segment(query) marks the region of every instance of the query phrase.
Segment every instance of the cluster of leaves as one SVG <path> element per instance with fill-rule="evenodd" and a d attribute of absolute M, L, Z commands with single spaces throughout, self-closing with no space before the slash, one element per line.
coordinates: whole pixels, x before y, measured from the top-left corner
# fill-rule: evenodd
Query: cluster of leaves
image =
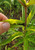
<path fill-rule="evenodd" d="M 26 7 L 29 7 L 30 5 L 33 5 L 33 8 L 31 8 L 31 10 L 27 18 L 27 21 L 26 24 L 27 26 L 26 26 L 26 30 L 25 30 L 25 26 L 22 24 L 25 23 L 25 10 L 24 10 L 24 7 L 22 7 L 22 18 L 20 18 L 20 20 L 16 20 L 16 19 L 8 19 L 8 20 L 0 21 L 0 22 L 7 22 L 10 23 L 11 26 L 11 28 L 10 28 L 11 30 L 8 31 L 12 31 L 6 34 L 5 32 L 4 34 L 0 35 L 0 38 L 1 38 L 1 36 L 5 34 L 5 36 L 7 36 L 6 40 L 4 41 L 4 40 L 0 41 L 0 48 L 1 48 L 1 46 L 5 45 L 5 47 L 7 50 L 12 50 L 12 48 L 13 48 L 17 46 L 18 47 L 19 44 L 24 43 L 24 45 L 22 46 L 24 50 L 28 50 L 29 49 L 29 50 L 35 50 L 35 47 L 31 47 L 31 46 L 35 46 L 35 19 L 33 21 L 32 19 L 35 13 L 35 5 L 34 5 L 35 4 L 35 0 L 31 0 L 27 4 L 25 0 L 19 0 L 19 2 L 23 3 L 22 5 L 26 6 Z M 16 39 L 17 43 L 15 43 L 11 48 L 7 48 L 7 44 Z M 17 30 L 19 29 L 20 26 L 22 28 L 22 31 L 21 32 Z M 19 36 L 20 38 L 18 38 Z M 31 1 L 32 1 L 32 2 Z M 23 20 L 24 19 L 24 20 Z M 31 20 L 32 20 L 32 21 Z M 18 39 L 17 39 L 18 38 Z M 20 38 L 21 38 L 21 39 Z M 1 40 L 1 39 L 0 39 Z M 17 40 L 18 40 L 18 41 Z M 34 45 L 33 44 L 34 44 Z"/>

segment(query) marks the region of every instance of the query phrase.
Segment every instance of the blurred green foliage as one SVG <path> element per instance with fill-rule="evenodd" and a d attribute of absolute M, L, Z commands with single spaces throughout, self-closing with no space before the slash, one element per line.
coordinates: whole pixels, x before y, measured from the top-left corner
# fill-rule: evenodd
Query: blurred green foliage
<path fill-rule="evenodd" d="M 5 49 L 5 50 L 15 50 L 14 47 L 17 47 L 17 50 L 23 50 L 24 46 L 25 45 L 25 47 L 27 46 L 27 43 L 29 43 L 28 47 L 30 50 L 35 50 L 35 19 L 34 19 L 35 18 L 35 15 L 34 14 L 35 14 L 35 9 L 34 10 L 32 10 L 33 7 L 35 7 L 35 5 L 32 5 L 28 7 L 28 9 L 27 9 L 27 16 L 28 16 L 29 20 L 27 21 L 29 25 L 27 25 L 28 27 L 27 27 L 27 30 L 28 32 L 25 33 L 25 34 L 27 37 L 23 38 L 24 35 L 23 33 L 24 32 L 24 27 L 22 25 L 21 26 L 20 25 L 11 25 L 10 29 L 6 32 L 1 35 L 0 35 L 0 50 L 4 50 Z M 25 10 L 24 7 L 19 3 L 18 0 L 0 0 L 0 12 L 6 15 L 8 18 L 10 18 L 10 19 L 13 18 L 13 19 L 19 19 L 22 20 L 23 22 L 25 22 Z M 31 16 L 31 18 L 30 18 L 28 15 L 31 13 L 30 17 Z M 18 23 L 22 23 L 19 20 Z M 31 11 L 33 12 L 31 13 Z M 34 17 L 32 18 L 32 16 Z M 32 29 L 34 30 L 32 31 Z M 20 18 L 20 17 L 22 17 Z M 29 23 L 29 22 L 31 22 Z M 20 36 L 22 36 L 20 37 Z M 28 40 L 28 42 L 27 41 Z M 24 43 L 25 42 L 25 44 Z M 34 14 L 33 13 L 34 13 Z M 31 19 L 32 18 L 32 19 Z M 32 19 L 33 19 L 33 20 Z M 8 22 L 8 21 L 7 22 Z M 13 23 L 13 22 L 12 22 Z M 33 25 L 34 24 L 34 25 Z M 32 27 L 31 26 L 32 26 Z M 34 26 L 34 27 L 33 26 Z"/>
<path fill-rule="evenodd" d="M 11 1 L 13 0 L 2 0 L 4 1 L 1 0 L 0 3 L 0 8 L 4 11 L 0 11 L 1 12 L 5 14 L 7 16 L 9 17 L 7 18 L 14 18 L 12 17 L 16 18 L 20 18 L 18 16 L 22 15 L 21 14 L 20 11 L 21 13 L 21 4 L 16 0 Z M 17 10 L 17 11 L 16 12 L 16 10 Z M 19 15 L 19 14 L 20 14 L 21 15 Z"/>

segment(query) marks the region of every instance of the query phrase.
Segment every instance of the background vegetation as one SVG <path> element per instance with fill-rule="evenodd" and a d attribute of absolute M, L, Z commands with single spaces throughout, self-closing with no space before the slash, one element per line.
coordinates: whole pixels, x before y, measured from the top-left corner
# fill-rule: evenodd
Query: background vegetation
<path fill-rule="evenodd" d="M 26 32 L 27 34 L 31 33 L 30 35 L 27 36 L 26 38 L 28 37 L 28 42 L 26 40 L 25 41 L 23 40 L 24 39 L 23 36 L 20 35 L 24 35 L 22 33 L 24 31 L 24 27 L 22 26 L 20 27 L 20 25 L 18 26 L 18 28 L 15 28 L 15 26 L 14 25 L 11 25 L 10 29 L 9 30 L 1 35 L 0 35 L 0 50 L 25 50 L 23 49 L 24 48 L 24 42 L 26 43 L 25 46 L 27 46 L 28 45 L 28 48 L 29 50 L 35 50 L 35 24 L 34 24 L 34 27 L 33 24 L 32 25 L 30 24 L 28 25 L 27 29 L 30 29 L 31 28 L 31 29 L 34 29 L 34 33 L 32 33 L 33 31 L 30 31 L 28 30 L 28 33 Z M 23 6 L 21 3 L 20 4 L 18 0 L 0 0 L 0 12 L 6 15 L 9 19 L 18 19 L 18 20 L 21 20 L 25 22 L 25 18 L 24 17 L 25 17 L 25 10 Z M 27 8 L 27 17 L 29 14 L 31 12 L 32 8 L 34 9 L 31 16 L 33 16 L 33 18 L 31 20 L 32 23 L 35 23 L 35 5 L 32 5 Z M 25 47 L 26 49 L 27 50 L 27 47 Z M 19 35 L 19 37 L 17 37 Z M 25 26 L 25 24 L 24 25 Z M 18 32 L 18 31 L 20 31 Z M 16 35 L 14 36 L 14 35 Z M 6 39 L 6 41 L 5 40 Z M 18 42 L 20 42 L 18 43 Z M 1 43 L 3 43 L 1 44 Z M 27 43 L 29 43 L 27 44 Z M 34 1 L 35 2 L 35 1 Z M 24 17 L 23 16 L 24 16 Z M 31 17 L 30 17 L 31 18 Z M 32 21 L 33 20 L 33 21 Z M 16 26 L 17 27 L 17 26 Z M 32 26 L 32 27 L 31 26 Z M 20 33 L 19 32 L 20 32 Z M 10 37 L 10 38 L 9 38 Z M 17 38 L 16 37 L 17 37 Z M 23 41 L 24 41 L 24 42 Z"/>

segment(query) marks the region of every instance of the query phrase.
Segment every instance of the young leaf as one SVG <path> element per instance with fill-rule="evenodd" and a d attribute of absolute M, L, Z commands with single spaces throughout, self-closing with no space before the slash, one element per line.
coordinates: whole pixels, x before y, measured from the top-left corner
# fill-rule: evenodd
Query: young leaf
<path fill-rule="evenodd" d="M 23 22 L 24 21 L 13 19 L 10 19 L 1 21 L 0 22 L 7 22 L 11 24 L 22 24 Z"/>
<path fill-rule="evenodd" d="M 6 40 L 0 43 L 0 46 L 5 45 L 9 43 L 18 37 L 23 36 L 23 33 L 21 32 L 16 32 L 12 35 Z"/>
<path fill-rule="evenodd" d="M 29 14 L 29 16 L 27 18 L 27 26 L 29 24 L 35 13 L 35 8 L 34 6 Z"/>

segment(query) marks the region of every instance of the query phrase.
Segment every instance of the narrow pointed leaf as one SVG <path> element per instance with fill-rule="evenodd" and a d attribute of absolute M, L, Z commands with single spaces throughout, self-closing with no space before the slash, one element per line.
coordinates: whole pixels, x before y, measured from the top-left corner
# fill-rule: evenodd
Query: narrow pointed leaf
<path fill-rule="evenodd" d="M 24 49 L 22 50 L 28 50 L 28 42 L 27 37 L 24 37 Z"/>
<path fill-rule="evenodd" d="M 34 6 L 29 14 L 29 16 L 27 18 L 27 26 L 29 24 L 35 13 L 35 8 Z"/>
<path fill-rule="evenodd" d="M 22 24 L 23 22 L 24 21 L 13 19 L 10 19 L 1 21 L 0 22 L 9 22 L 11 24 Z"/>
<path fill-rule="evenodd" d="M 25 27 L 22 25 L 10 25 L 10 28 L 14 28 L 12 29 L 17 28 L 21 28 L 19 27 L 23 28 L 23 31 Z"/>
<path fill-rule="evenodd" d="M 30 26 L 26 28 L 28 29 L 26 30 L 33 31 L 35 32 L 35 26 Z"/>
<path fill-rule="evenodd" d="M 24 40 L 22 39 L 20 40 L 13 46 L 12 47 L 12 48 L 15 47 L 24 42 Z"/>
<path fill-rule="evenodd" d="M 20 0 L 24 3 L 22 4 L 26 4 L 26 1 L 24 0 Z"/>
<path fill-rule="evenodd" d="M 29 26 L 35 26 L 35 19 L 34 18 L 31 22 L 30 24 L 29 22 Z"/>
<path fill-rule="evenodd" d="M 35 36 L 34 38 L 28 38 L 29 41 L 33 43 L 35 43 L 35 38 L 34 40 Z"/>
<path fill-rule="evenodd" d="M 12 35 L 6 40 L 0 43 L 0 46 L 5 45 L 9 43 L 18 37 L 23 36 L 23 33 L 21 32 L 16 32 Z"/>
<path fill-rule="evenodd" d="M 22 17 L 20 17 L 20 21 L 21 19 L 25 24 L 25 10 L 23 6 L 22 7 Z"/>
<path fill-rule="evenodd" d="M 24 27 L 23 28 L 25 27 L 22 25 L 12 25 L 9 27 L 14 28 Z"/>
<path fill-rule="evenodd" d="M 15 45 L 10 48 L 7 49 L 9 50 L 13 50 L 11 49 L 19 45 L 25 41 L 22 39 L 18 41 Z"/>
<path fill-rule="evenodd" d="M 33 47 L 29 46 L 29 49 L 31 50 L 35 50 L 35 47 L 31 46 Z"/>
<path fill-rule="evenodd" d="M 32 25 L 35 25 L 35 19 L 34 19 L 31 21 Z"/>
<path fill-rule="evenodd" d="M 31 35 L 35 33 L 35 31 L 28 30 L 26 33 L 26 37 L 27 36 Z"/>
<path fill-rule="evenodd" d="M 17 0 L 24 6 L 26 6 L 26 1 L 24 0 Z"/>
<path fill-rule="evenodd" d="M 28 36 L 28 41 L 29 41 L 35 44 L 35 33 L 32 35 Z"/>
<path fill-rule="evenodd" d="M 2 8 L 0 8 L 0 12 L 3 12 Z"/>
<path fill-rule="evenodd" d="M 26 37 L 27 36 L 35 33 L 35 26 L 31 26 L 27 27 Z"/>
<path fill-rule="evenodd" d="M 4 1 L 3 3 L 9 5 L 7 6 L 11 6 L 11 5 L 8 1 Z"/>

